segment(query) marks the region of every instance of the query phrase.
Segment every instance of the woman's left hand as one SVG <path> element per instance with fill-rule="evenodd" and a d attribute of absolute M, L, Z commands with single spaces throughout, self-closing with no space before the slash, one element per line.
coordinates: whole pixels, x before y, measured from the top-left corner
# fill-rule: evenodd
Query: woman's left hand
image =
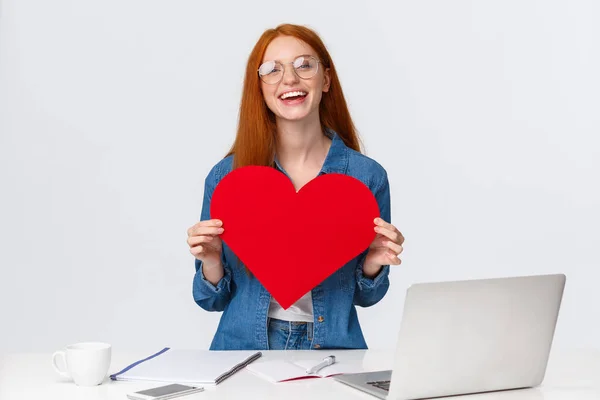
<path fill-rule="evenodd" d="M 404 243 L 404 238 L 400 231 L 393 225 L 377 217 L 374 221 L 375 225 L 374 229 L 377 234 L 374 240 L 369 247 L 363 268 L 364 273 L 368 276 L 377 274 L 383 265 L 398 265 L 402 263 L 399 257 L 403 250 L 402 244 Z"/>

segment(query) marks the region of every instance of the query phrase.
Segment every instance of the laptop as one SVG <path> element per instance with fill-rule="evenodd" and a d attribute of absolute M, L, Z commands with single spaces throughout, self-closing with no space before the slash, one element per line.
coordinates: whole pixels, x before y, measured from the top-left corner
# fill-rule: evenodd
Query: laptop
<path fill-rule="evenodd" d="M 566 280 L 565 274 L 528 276 L 415 284 L 408 287 L 392 370 L 375 372 L 338 375 L 335 380 L 382 399 L 397 400 L 410 400 L 535 387 L 542 383 L 545 373 Z"/>

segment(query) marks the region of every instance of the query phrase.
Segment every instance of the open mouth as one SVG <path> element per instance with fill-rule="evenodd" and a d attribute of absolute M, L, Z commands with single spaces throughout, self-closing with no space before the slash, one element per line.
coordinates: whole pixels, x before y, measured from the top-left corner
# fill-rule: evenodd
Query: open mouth
<path fill-rule="evenodd" d="M 305 98 L 307 97 L 308 93 L 303 91 L 293 91 L 289 92 L 286 92 L 279 96 L 279 99 L 285 103 L 286 104 L 298 104 L 304 101 Z"/>

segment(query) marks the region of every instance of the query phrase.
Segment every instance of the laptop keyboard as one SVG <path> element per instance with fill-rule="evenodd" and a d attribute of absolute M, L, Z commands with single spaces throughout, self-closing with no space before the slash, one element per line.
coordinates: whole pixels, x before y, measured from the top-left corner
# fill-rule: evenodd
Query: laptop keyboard
<path fill-rule="evenodd" d="M 367 384 L 369 384 L 383 390 L 388 391 L 389 391 L 390 384 L 390 380 L 386 380 L 382 381 L 377 381 L 367 382 Z"/>

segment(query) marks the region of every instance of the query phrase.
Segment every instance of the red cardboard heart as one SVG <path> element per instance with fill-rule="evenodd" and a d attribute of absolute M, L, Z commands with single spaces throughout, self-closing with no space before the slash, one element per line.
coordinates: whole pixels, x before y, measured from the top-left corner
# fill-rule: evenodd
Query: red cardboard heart
<path fill-rule="evenodd" d="M 343 174 L 324 174 L 310 181 L 297 192 L 287 176 L 274 168 L 261 166 L 248 166 L 235 169 L 222 179 L 213 192 L 210 209 L 211 217 L 222 220 L 224 231 L 221 238 L 279 303 L 285 309 L 367 248 L 375 238 L 374 219 L 379 216 L 379 208 L 375 198 L 369 188 L 359 180 Z"/>

